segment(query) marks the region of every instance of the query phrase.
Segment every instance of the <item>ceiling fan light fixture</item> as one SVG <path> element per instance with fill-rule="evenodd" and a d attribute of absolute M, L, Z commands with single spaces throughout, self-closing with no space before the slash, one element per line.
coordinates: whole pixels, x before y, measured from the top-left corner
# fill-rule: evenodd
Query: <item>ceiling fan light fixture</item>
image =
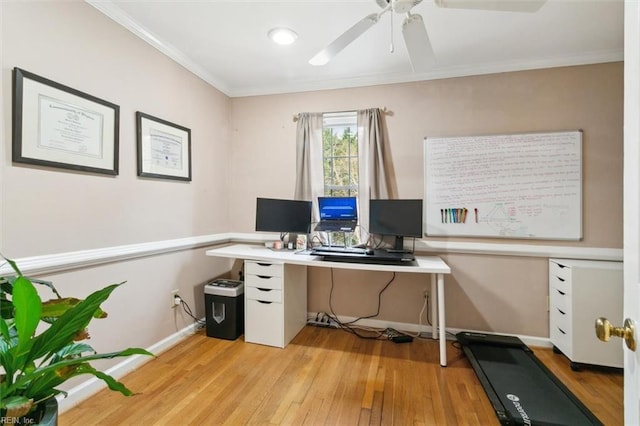
<path fill-rule="evenodd" d="M 321 66 L 325 65 L 329 62 L 331 58 L 329 54 L 324 50 L 317 54 L 307 62 L 312 65 L 315 66 Z"/>
<path fill-rule="evenodd" d="M 298 36 L 296 32 L 288 28 L 284 27 L 278 27 L 272 29 L 268 31 L 268 36 L 271 40 L 277 44 L 282 45 L 289 45 L 295 42 Z"/>

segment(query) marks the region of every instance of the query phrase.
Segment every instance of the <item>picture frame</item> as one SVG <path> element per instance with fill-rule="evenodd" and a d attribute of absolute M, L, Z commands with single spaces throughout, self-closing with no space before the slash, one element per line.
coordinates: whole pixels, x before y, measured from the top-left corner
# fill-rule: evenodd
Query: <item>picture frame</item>
<path fill-rule="evenodd" d="M 118 175 L 119 159 L 119 106 L 110 102 L 42 77 L 15 66 L 13 74 L 12 135 L 12 162 L 112 175 Z"/>
<path fill-rule="evenodd" d="M 192 177 L 191 166 L 191 131 L 187 128 L 157 117 L 138 111 L 136 115 L 138 171 L 138 176 L 145 177 L 185 181 L 191 181 Z"/>

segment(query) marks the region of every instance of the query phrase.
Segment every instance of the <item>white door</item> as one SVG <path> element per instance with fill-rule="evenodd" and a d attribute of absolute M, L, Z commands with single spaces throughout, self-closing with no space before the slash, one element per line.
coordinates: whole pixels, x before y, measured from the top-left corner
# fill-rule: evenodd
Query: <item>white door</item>
<path fill-rule="evenodd" d="M 624 253 L 624 318 L 630 318 L 637 326 L 640 318 L 640 83 L 640 3 L 636 0 L 625 0 L 625 26 L 624 103 Z M 629 425 L 640 425 L 640 350 L 631 351 L 624 347 L 624 424 Z"/>

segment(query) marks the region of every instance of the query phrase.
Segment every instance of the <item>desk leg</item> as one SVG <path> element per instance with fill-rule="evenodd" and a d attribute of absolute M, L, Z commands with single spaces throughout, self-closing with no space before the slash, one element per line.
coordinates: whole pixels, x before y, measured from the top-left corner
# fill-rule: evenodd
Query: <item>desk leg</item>
<path fill-rule="evenodd" d="M 439 333 L 440 355 L 440 364 L 443 368 L 447 365 L 446 342 L 445 310 L 444 289 L 444 278 L 443 274 L 437 274 L 437 286 L 438 288 L 437 293 L 438 301 Z"/>
<path fill-rule="evenodd" d="M 437 306 L 437 300 L 436 298 L 438 294 L 436 285 L 437 281 L 437 277 L 436 274 L 431 274 L 431 282 L 430 301 L 431 305 L 430 308 L 431 312 L 431 316 L 430 320 L 432 325 L 432 337 L 434 340 L 438 338 L 438 319 L 437 315 L 438 311 Z"/>

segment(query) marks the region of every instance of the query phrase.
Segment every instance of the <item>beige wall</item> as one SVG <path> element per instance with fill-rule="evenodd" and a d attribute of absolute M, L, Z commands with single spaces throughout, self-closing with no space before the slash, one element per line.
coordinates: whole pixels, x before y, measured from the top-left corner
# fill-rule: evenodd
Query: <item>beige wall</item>
<path fill-rule="evenodd" d="M 465 241 L 610 248 L 622 248 L 622 149 L 623 67 L 621 63 L 606 64 L 498 74 L 352 89 L 232 99 L 233 155 L 232 166 L 235 170 L 231 183 L 231 204 L 236 207 L 230 223 L 233 230 L 252 231 L 256 196 L 292 197 L 294 189 L 295 147 L 295 124 L 292 119 L 295 113 L 307 111 L 323 112 L 386 106 L 393 114 L 386 117 L 396 181 L 401 198 L 423 197 L 423 138 L 429 136 L 474 135 L 583 129 L 583 240 L 578 242 L 457 238 L 448 241 Z M 548 332 L 546 259 L 496 256 L 442 254 L 453 272 L 446 280 L 447 326 L 546 337 Z M 333 307 L 338 314 L 354 316 L 367 315 L 375 312 L 380 278 L 372 274 L 342 272 L 334 276 Z M 408 274 L 401 274 L 384 295 L 380 318 L 393 321 L 416 323 L 421 306 L 421 295 L 426 283 Z M 330 279 L 326 271 L 312 269 L 310 273 L 309 312 L 328 310 Z"/>
<path fill-rule="evenodd" d="M 2 155 L 0 163 L 0 250 L 6 257 L 19 258 L 160 241 L 226 232 L 230 228 L 227 205 L 230 140 L 230 99 L 84 2 L 0 2 L 2 33 Z M 103 306 L 110 316 L 91 325 L 92 345 L 99 351 L 110 351 L 128 346 L 149 347 L 193 322 L 182 310 L 170 308 L 170 291 L 175 288 L 200 317 L 204 317 L 203 282 L 227 271 L 230 262 L 207 258 L 201 248 L 73 270 L 49 276 L 64 295 L 82 297 L 111 283 L 127 281 Z M 11 102 L 12 70 L 15 66 L 114 103 L 120 106 L 120 134 L 119 176 L 110 176 L 14 164 L 11 160 Z M 141 111 L 191 129 L 193 181 L 189 182 L 137 178 L 135 111 Z"/>
<path fill-rule="evenodd" d="M 228 212 L 221 200 L 226 198 L 227 191 L 229 143 L 229 99 L 224 95 L 84 2 L 3 2 L 2 83 L 5 93 L 11 93 L 12 68 L 17 67 L 114 103 L 120 106 L 120 140 L 119 173 L 117 177 L 11 164 L 11 96 L 3 96 L 4 141 L 7 148 L 2 159 L 5 208 L 3 212 L 2 249 L 9 257 L 20 257 L 169 239 L 227 231 Z M 193 181 L 189 183 L 137 177 L 135 111 L 141 111 L 191 129 Z"/>

